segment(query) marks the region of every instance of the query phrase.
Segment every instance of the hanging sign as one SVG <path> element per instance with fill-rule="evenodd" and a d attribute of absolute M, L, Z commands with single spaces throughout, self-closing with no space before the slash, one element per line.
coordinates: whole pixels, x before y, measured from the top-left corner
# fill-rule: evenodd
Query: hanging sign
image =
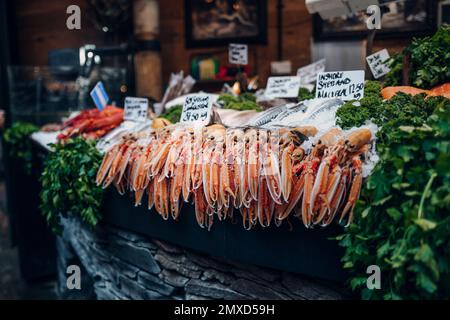
<path fill-rule="evenodd" d="M 375 79 L 378 79 L 382 77 L 387 74 L 390 70 L 386 63 L 390 56 L 386 48 L 382 50 L 377 52 L 371 55 L 366 57 L 367 62 Z"/>
<path fill-rule="evenodd" d="M 297 72 L 297 76 L 300 77 L 300 82 L 303 86 L 304 85 L 310 84 L 315 82 L 317 78 L 317 74 L 321 72 L 324 72 L 325 70 L 326 59 L 322 59 L 315 62 L 304 67 L 298 69 Z"/>
<path fill-rule="evenodd" d="M 108 104 L 109 100 L 109 98 L 104 87 L 102 82 L 100 81 L 99 81 L 90 93 L 91 97 L 93 100 L 95 104 L 100 111 Z"/>
<path fill-rule="evenodd" d="M 270 98 L 294 98 L 298 97 L 298 94 L 300 86 L 300 81 L 299 77 L 295 76 L 288 76 L 284 77 L 269 77 L 267 83 L 266 92 L 265 90 L 265 95 Z"/>
<path fill-rule="evenodd" d="M 127 120 L 137 122 L 145 122 L 148 118 L 148 105 L 149 103 L 147 98 L 131 97 L 126 97 L 124 105 L 124 119 Z"/>
<path fill-rule="evenodd" d="M 327 99 L 338 98 L 345 101 L 350 100 L 357 100 L 362 98 L 364 94 L 364 78 L 365 72 L 362 70 L 358 70 L 354 71 L 347 71 L 325 72 L 320 73 L 317 75 L 316 88 L 316 99 Z"/>
<path fill-rule="evenodd" d="M 210 95 L 200 94 L 198 95 L 191 95 L 187 96 L 184 103 L 180 122 L 185 123 L 193 123 L 201 125 L 207 125 L 211 119 L 212 109 L 212 101 Z"/>
<path fill-rule="evenodd" d="M 229 44 L 229 63 L 232 64 L 243 65 L 247 65 L 248 63 L 248 46 L 244 44 L 231 44 L 233 43 Z"/>

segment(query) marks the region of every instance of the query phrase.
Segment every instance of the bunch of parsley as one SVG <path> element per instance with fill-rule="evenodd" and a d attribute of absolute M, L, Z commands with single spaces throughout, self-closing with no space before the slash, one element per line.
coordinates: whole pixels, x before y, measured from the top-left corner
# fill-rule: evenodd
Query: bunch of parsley
<path fill-rule="evenodd" d="M 338 239 L 345 250 L 342 261 L 351 274 L 350 286 L 361 293 L 364 299 L 423 299 L 450 298 L 450 209 L 450 100 L 440 97 L 426 99 L 422 96 L 411 97 L 404 95 L 398 95 L 385 106 L 388 110 L 382 116 L 387 120 L 380 133 L 383 138 L 378 145 L 380 160 L 372 174 L 364 185 L 360 199 L 355 209 L 355 222 Z M 381 290 L 369 290 L 366 286 L 367 275 L 366 270 L 369 265 L 378 265 L 381 270 Z"/>
<path fill-rule="evenodd" d="M 10 128 L 6 129 L 3 136 L 5 141 L 9 144 L 9 153 L 11 157 L 21 160 L 24 163 L 26 172 L 31 175 L 33 164 L 35 157 L 32 148 L 32 141 L 30 138 L 31 134 L 38 131 L 40 129 L 34 125 L 30 123 L 22 122 L 15 122 Z"/>
<path fill-rule="evenodd" d="M 60 223 L 60 216 L 78 215 L 88 224 L 95 226 L 101 217 L 100 210 L 103 194 L 103 190 L 95 184 L 95 178 L 102 159 L 101 155 L 95 147 L 95 142 L 89 142 L 79 138 L 67 141 L 64 145 L 60 144 L 52 145 L 54 152 L 49 153 L 44 163 L 44 170 L 41 177 L 42 188 L 41 195 L 41 211 L 54 232 L 59 233 L 62 231 Z"/>
<path fill-rule="evenodd" d="M 450 81 L 450 26 L 443 25 L 432 37 L 427 37 L 419 39 L 414 39 L 410 46 L 406 47 L 402 54 L 398 54 L 392 57 L 389 63 L 391 70 L 386 76 L 385 86 L 391 86 L 399 85 L 402 83 L 403 55 L 410 55 L 410 64 L 409 77 L 410 83 L 414 86 L 425 89 L 430 89 L 435 86 Z"/>

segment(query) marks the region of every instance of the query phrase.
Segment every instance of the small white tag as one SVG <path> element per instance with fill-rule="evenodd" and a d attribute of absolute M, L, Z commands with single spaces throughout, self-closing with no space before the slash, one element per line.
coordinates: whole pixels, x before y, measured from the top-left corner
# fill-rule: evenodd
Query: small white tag
<path fill-rule="evenodd" d="M 362 70 L 358 70 L 354 71 L 347 71 L 325 72 L 317 74 L 316 89 L 316 99 L 327 99 L 338 98 L 345 101 L 352 100 L 360 100 L 364 95 L 364 78 L 365 72 Z"/>
<path fill-rule="evenodd" d="M 386 48 L 382 50 L 377 52 L 371 55 L 366 57 L 367 62 L 375 79 L 378 79 L 382 77 L 387 74 L 390 70 L 386 63 L 390 56 Z"/>
<path fill-rule="evenodd" d="M 191 123 L 198 124 L 203 126 L 208 124 L 211 118 L 212 110 L 212 101 L 210 95 L 190 95 L 186 97 L 184 104 L 180 122 L 185 123 Z"/>
<path fill-rule="evenodd" d="M 265 95 L 270 98 L 294 98 L 298 97 L 298 94 L 300 86 L 300 79 L 296 76 L 287 76 L 285 77 L 270 77 L 267 82 L 267 86 L 266 88 Z"/>
<path fill-rule="evenodd" d="M 297 72 L 297 76 L 301 78 L 300 79 L 302 85 L 310 84 L 315 82 L 317 78 L 317 74 L 325 71 L 325 67 L 326 61 L 325 59 L 321 59 L 316 62 L 313 63 L 298 69 Z"/>
<path fill-rule="evenodd" d="M 292 69 L 292 65 L 291 61 L 287 60 L 285 61 L 275 61 L 271 62 L 271 74 L 276 75 L 287 75 L 291 74 Z"/>
<path fill-rule="evenodd" d="M 231 44 L 233 43 L 229 44 L 229 63 L 232 64 L 243 65 L 247 65 L 248 63 L 248 46 L 244 44 Z"/>
<path fill-rule="evenodd" d="M 145 122 L 148 117 L 148 99 L 144 98 L 134 97 L 126 97 L 125 100 L 124 115 L 124 119 L 126 120 L 138 122 Z"/>

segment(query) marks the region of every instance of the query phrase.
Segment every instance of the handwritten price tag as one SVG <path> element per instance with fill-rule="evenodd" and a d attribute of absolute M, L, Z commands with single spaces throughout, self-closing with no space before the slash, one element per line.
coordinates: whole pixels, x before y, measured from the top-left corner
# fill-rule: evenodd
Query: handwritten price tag
<path fill-rule="evenodd" d="M 298 96 L 300 85 L 300 78 L 293 76 L 288 76 L 284 77 L 270 77 L 268 80 L 265 95 L 270 98 L 294 98 Z"/>
<path fill-rule="evenodd" d="M 364 78 L 365 72 L 362 70 L 358 70 L 354 71 L 348 71 L 326 72 L 319 73 L 317 76 L 316 87 L 316 98 L 321 99 L 327 99 L 338 98 L 345 101 L 350 100 L 357 100 L 362 98 L 364 94 Z"/>
<path fill-rule="evenodd" d="M 147 120 L 148 110 L 148 99 L 144 98 L 132 97 L 127 97 L 125 98 L 124 119 L 126 120 L 138 122 L 143 122 Z"/>
<path fill-rule="evenodd" d="M 378 79 L 382 77 L 387 74 L 390 70 L 386 63 L 390 56 L 386 48 L 382 50 L 377 52 L 371 55 L 366 57 L 367 62 L 375 79 Z"/>
<path fill-rule="evenodd" d="M 248 63 L 248 46 L 244 44 L 229 44 L 229 63 L 233 64 L 242 65 L 247 65 Z"/>
<path fill-rule="evenodd" d="M 322 59 L 315 62 L 304 67 L 298 69 L 297 72 L 297 76 L 300 77 L 300 82 L 303 86 L 304 85 L 310 84 L 315 82 L 317 78 L 317 74 L 325 71 L 325 67 L 326 61 L 325 59 Z"/>
<path fill-rule="evenodd" d="M 202 125 L 207 125 L 211 119 L 212 109 L 212 101 L 209 95 L 192 95 L 186 97 L 184 104 L 180 122 L 185 123 L 192 123 Z"/>

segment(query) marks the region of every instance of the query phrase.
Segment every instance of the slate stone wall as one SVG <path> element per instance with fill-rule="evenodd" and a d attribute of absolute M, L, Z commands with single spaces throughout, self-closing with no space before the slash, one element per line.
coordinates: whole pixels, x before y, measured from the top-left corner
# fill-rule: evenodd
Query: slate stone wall
<path fill-rule="evenodd" d="M 94 230 L 82 224 L 77 219 L 63 220 L 64 234 L 58 239 L 57 246 L 58 255 L 59 293 L 61 298 L 86 299 L 240 299 L 344 299 L 344 291 L 334 284 L 320 282 L 289 273 L 283 272 L 221 260 L 186 250 L 164 242 L 101 224 Z M 68 290 L 66 283 L 67 277 L 66 273 L 67 265 L 75 264 L 81 266 L 82 290 Z"/>

